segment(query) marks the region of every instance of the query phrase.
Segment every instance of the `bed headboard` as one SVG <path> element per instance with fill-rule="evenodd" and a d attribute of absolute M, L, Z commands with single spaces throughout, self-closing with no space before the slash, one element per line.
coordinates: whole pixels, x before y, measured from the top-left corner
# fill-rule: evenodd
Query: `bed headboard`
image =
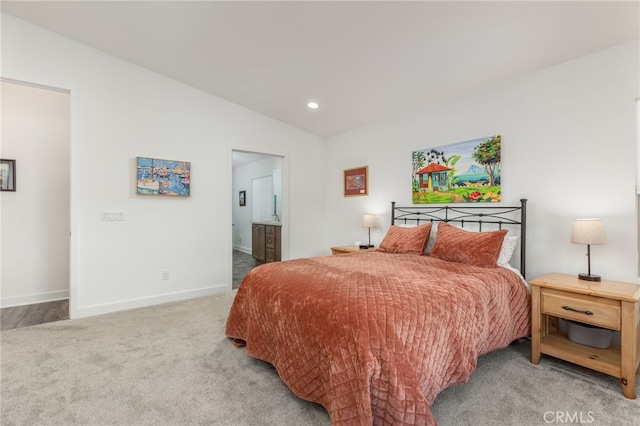
<path fill-rule="evenodd" d="M 515 228 L 519 230 L 520 240 L 520 254 L 519 269 L 522 276 L 526 278 L 526 213 L 527 199 L 520 199 L 520 206 L 498 206 L 491 204 L 464 206 L 433 206 L 429 205 L 421 206 L 398 207 L 395 202 L 391 202 L 391 225 L 398 224 L 418 224 L 429 222 L 450 222 L 464 228 L 465 226 L 480 231 L 484 230 L 509 229 Z"/>

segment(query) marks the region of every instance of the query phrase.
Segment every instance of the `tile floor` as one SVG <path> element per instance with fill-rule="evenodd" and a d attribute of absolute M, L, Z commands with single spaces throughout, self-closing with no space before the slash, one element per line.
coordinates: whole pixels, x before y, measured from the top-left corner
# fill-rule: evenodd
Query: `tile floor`
<path fill-rule="evenodd" d="M 235 289 L 239 287 L 241 282 L 244 277 L 249 271 L 255 267 L 263 263 L 258 261 L 257 261 L 249 254 L 237 250 L 233 250 L 233 273 L 232 288 Z"/>
<path fill-rule="evenodd" d="M 0 309 L 0 330 L 6 330 L 40 324 L 67 319 L 69 318 L 69 306 L 68 299 L 61 300 L 28 305 L 9 307 Z"/>

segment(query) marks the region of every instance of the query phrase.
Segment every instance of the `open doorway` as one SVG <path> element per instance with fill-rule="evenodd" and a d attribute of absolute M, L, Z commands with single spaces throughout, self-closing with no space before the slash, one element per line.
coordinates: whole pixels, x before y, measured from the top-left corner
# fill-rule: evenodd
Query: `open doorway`
<path fill-rule="evenodd" d="M 2 95 L 2 159 L 14 160 L 15 183 L 12 191 L 0 192 L 2 207 L 1 225 L 2 229 L 1 285 L 2 329 L 16 328 L 69 318 L 70 272 L 70 197 L 71 97 L 69 91 L 3 79 L 0 83 Z"/>
<path fill-rule="evenodd" d="M 278 155 L 234 150 L 232 154 L 233 158 L 232 191 L 233 195 L 232 222 L 233 253 L 232 258 L 233 266 L 232 288 L 238 288 L 246 273 L 266 260 L 255 253 L 255 246 L 253 225 L 257 223 L 262 224 L 277 224 L 281 229 L 283 225 L 283 213 L 284 197 L 282 172 L 283 168 L 283 157 Z"/>

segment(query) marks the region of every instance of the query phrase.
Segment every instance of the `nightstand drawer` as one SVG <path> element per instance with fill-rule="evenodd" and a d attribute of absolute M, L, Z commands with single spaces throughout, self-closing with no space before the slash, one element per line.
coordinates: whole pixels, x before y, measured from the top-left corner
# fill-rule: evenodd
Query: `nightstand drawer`
<path fill-rule="evenodd" d="M 616 330 L 620 330 L 621 307 L 619 301 L 610 299 L 561 291 L 550 289 L 541 289 L 541 313 L 555 316 Z"/>

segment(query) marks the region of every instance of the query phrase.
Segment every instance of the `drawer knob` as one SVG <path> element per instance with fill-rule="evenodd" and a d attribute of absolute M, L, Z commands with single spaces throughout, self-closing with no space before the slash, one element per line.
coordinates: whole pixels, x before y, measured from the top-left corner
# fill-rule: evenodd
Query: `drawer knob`
<path fill-rule="evenodd" d="M 586 310 L 581 310 L 573 308 L 569 306 L 562 306 L 563 309 L 566 310 L 584 314 L 589 315 L 593 315 L 593 312 Z"/>

